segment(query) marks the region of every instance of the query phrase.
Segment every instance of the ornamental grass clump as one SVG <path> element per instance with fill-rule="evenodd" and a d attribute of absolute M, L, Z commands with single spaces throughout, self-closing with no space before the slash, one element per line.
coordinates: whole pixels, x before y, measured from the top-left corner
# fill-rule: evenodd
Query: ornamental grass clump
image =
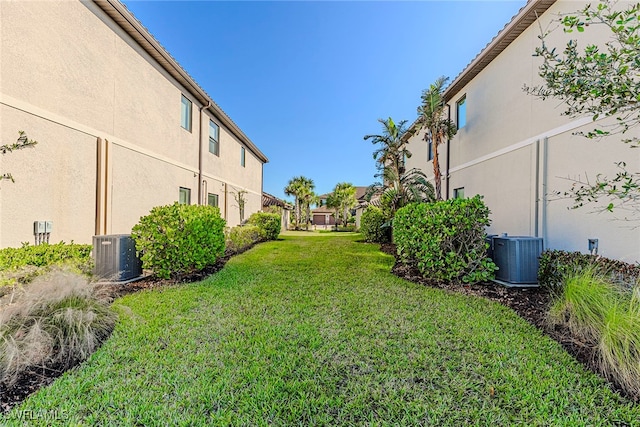
<path fill-rule="evenodd" d="M 15 302 L 0 308 L 0 382 L 11 385 L 19 378 L 20 374 L 32 368 L 42 368 L 61 371 L 65 370 L 88 358 L 110 334 L 115 324 L 116 314 L 110 309 L 108 295 L 101 292 L 94 285 L 90 285 L 85 277 L 69 271 L 54 270 L 33 280 Z"/>
<path fill-rule="evenodd" d="M 597 367 L 604 376 L 624 390 L 628 395 L 636 399 L 640 399 L 640 291 L 637 285 L 629 292 L 621 288 L 593 266 L 566 275 L 562 289 L 556 293 L 548 314 L 548 320 L 552 326 L 559 325 L 567 327 L 573 337 L 584 346 L 595 349 Z"/>

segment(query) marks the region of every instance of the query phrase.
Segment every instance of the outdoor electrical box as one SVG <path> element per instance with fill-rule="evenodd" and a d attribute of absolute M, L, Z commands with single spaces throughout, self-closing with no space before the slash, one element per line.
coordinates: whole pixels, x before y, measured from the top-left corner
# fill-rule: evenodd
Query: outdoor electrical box
<path fill-rule="evenodd" d="M 93 237 L 93 256 L 95 264 L 94 274 L 103 279 L 111 281 L 124 281 L 136 278 L 142 275 L 142 263 L 136 252 L 135 243 L 131 236 L 126 234 L 120 235 L 105 235 Z"/>
<path fill-rule="evenodd" d="M 45 221 L 34 221 L 34 234 L 40 234 L 45 233 Z"/>
<path fill-rule="evenodd" d="M 51 221 L 44 221 L 45 227 L 45 233 L 51 233 L 52 231 L 53 226 L 53 222 Z"/>

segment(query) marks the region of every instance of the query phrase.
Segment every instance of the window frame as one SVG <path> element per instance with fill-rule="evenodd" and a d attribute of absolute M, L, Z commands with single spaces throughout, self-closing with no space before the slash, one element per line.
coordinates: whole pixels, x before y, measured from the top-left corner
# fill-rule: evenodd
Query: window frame
<path fill-rule="evenodd" d="M 464 199 L 465 197 L 465 187 L 458 187 L 453 190 L 453 198 L 456 199 Z"/>
<path fill-rule="evenodd" d="M 211 119 L 210 118 L 209 125 L 209 152 L 219 157 L 220 155 L 220 126 Z M 212 124 L 216 129 L 216 138 L 213 138 L 211 134 Z"/>
<path fill-rule="evenodd" d="M 207 193 L 207 204 L 208 206 L 219 207 L 219 195 L 214 193 Z M 212 204 L 211 201 L 212 195 L 215 199 L 215 204 Z"/>
<path fill-rule="evenodd" d="M 181 94 L 181 116 L 180 123 L 182 128 L 192 133 L 192 121 L 193 123 L 192 117 L 193 105 L 192 101 L 183 94 Z"/>
<path fill-rule="evenodd" d="M 459 130 L 466 126 L 467 120 L 466 121 L 467 112 L 466 103 L 467 97 L 465 93 L 463 96 L 456 101 L 456 128 Z M 460 114 L 461 108 L 462 106 L 462 114 Z M 462 120 L 460 119 L 462 115 Z"/>
<path fill-rule="evenodd" d="M 181 204 L 191 205 L 191 189 L 186 187 L 179 187 L 179 194 L 178 203 Z M 186 196 L 186 202 L 182 202 L 182 195 L 185 194 Z"/>

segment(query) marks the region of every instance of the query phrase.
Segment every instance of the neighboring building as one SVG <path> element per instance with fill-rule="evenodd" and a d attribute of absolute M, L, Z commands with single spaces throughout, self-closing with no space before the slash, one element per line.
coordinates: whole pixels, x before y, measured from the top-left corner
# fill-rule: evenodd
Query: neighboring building
<path fill-rule="evenodd" d="M 288 230 L 290 221 L 291 214 L 293 210 L 293 206 L 285 201 L 263 191 L 262 202 L 263 211 L 275 211 L 280 213 L 281 217 L 281 230 L 284 231 Z"/>
<path fill-rule="evenodd" d="M 325 228 L 329 228 L 336 225 L 335 210 L 326 207 L 326 201 L 330 194 L 328 193 L 318 196 L 320 203 L 318 208 L 312 210 L 312 222 L 316 227 Z M 357 204 L 352 213 L 356 218 L 356 228 L 359 228 L 359 221 L 362 211 L 368 204 L 365 196 L 369 187 L 356 186 L 356 192 L 355 196 L 357 201 Z"/>
<path fill-rule="evenodd" d="M 488 233 L 544 237 L 544 248 L 589 252 L 589 239 L 598 239 L 599 254 L 633 263 L 640 262 L 640 227 L 613 218 L 623 216 L 625 212 L 597 213 L 589 206 L 570 211 L 571 201 L 554 197 L 554 192 L 570 189 L 572 182 L 566 178 L 594 179 L 599 172 L 613 178 L 617 171 L 616 162 L 625 161 L 629 171 L 640 171 L 640 155 L 621 142 L 619 136 L 609 136 L 598 142 L 574 134 L 604 124 L 593 124 L 591 117 L 572 119 L 562 115 L 565 107 L 557 100 L 543 101 L 524 93 L 523 85 L 533 86 L 543 83 L 537 72 L 542 59 L 533 56 L 534 50 L 540 43 L 539 35 L 559 13 L 569 13 L 583 8 L 587 2 L 542 0 L 530 0 L 512 20 L 452 82 L 445 92 L 451 118 L 459 127 L 457 135 L 438 149 L 443 176 L 443 198 L 468 197 L 481 194 L 491 211 L 492 224 Z M 548 37 L 547 43 L 561 51 L 570 38 L 577 39 L 580 46 L 608 41 L 610 35 L 604 26 L 591 25 L 584 33 L 566 34 L 559 28 Z M 430 147 L 423 140 L 424 132 L 410 137 L 409 149 L 413 155 L 407 162 L 407 168 L 418 167 L 433 177 Z M 619 2 L 621 8 L 628 2 Z"/>
<path fill-rule="evenodd" d="M 0 247 L 19 246 L 21 242 L 33 242 L 33 222 L 37 220 L 53 221 L 52 241 L 90 243 L 93 235 L 130 233 L 132 226 L 153 207 L 176 202 L 217 205 L 230 226 L 238 224 L 241 218 L 232 194 L 246 190 L 245 218 L 262 208 L 263 165 L 269 160 L 118 0 L 95 0 L 89 1 L 0 2 L 1 31 L 0 50 L 0 109 L 2 144 L 15 142 L 19 129 L 40 143 L 35 147 L 2 156 L 0 167 L 14 174 L 16 183 L 3 183 L 0 193 Z M 206 56 L 212 48 L 208 40 L 194 40 Z"/>

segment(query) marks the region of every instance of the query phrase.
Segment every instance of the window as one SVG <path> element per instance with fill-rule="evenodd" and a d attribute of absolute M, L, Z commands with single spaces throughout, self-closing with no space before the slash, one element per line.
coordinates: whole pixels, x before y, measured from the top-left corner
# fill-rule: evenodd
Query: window
<path fill-rule="evenodd" d="M 433 160 L 434 156 L 433 149 L 433 143 L 431 139 L 430 138 L 427 145 L 428 155 L 428 161 L 429 161 Z"/>
<path fill-rule="evenodd" d="M 210 153 L 215 154 L 213 155 L 219 156 L 219 126 L 210 119 L 209 128 L 209 149 Z"/>
<path fill-rule="evenodd" d="M 192 102 L 182 94 L 181 103 L 181 126 L 185 129 L 191 132 L 192 128 Z"/>
<path fill-rule="evenodd" d="M 465 198 L 464 189 L 464 187 L 460 187 L 453 190 L 453 198 L 456 199 L 461 198 Z"/>
<path fill-rule="evenodd" d="M 190 203 L 191 190 L 188 188 L 180 187 L 179 192 L 179 203 L 181 204 L 185 204 L 189 205 Z"/>
<path fill-rule="evenodd" d="M 240 163 L 242 167 L 245 167 L 245 148 L 243 147 L 241 147 L 240 158 Z"/>
<path fill-rule="evenodd" d="M 208 193 L 208 197 L 207 202 L 209 206 L 218 207 L 219 205 L 219 196 L 216 194 Z"/>
<path fill-rule="evenodd" d="M 464 127 L 466 123 L 466 96 L 465 94 L 456 104 L 456 112 L 457 124 L 457 128 L 460 129 Z"/>

